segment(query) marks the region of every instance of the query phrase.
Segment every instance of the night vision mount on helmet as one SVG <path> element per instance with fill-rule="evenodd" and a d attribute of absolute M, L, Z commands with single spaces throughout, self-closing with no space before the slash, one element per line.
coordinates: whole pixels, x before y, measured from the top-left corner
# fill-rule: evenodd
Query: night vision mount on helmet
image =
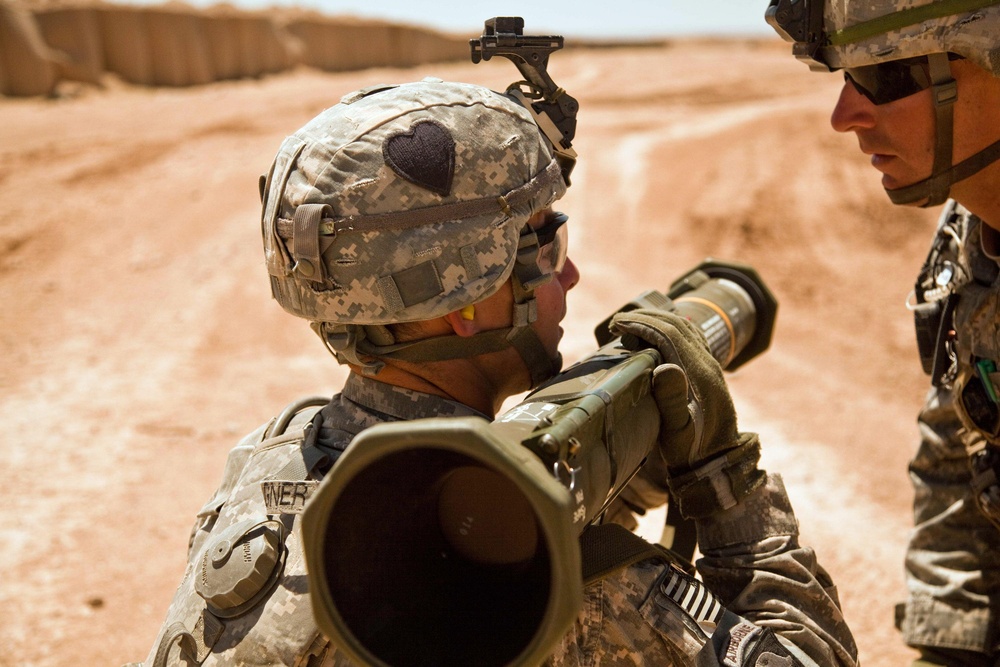
<path fill-rule="evenodd" d="M 496 17 L 485 22 L 484 33 L 480 38 L 471 39 L 472 61 L 488 60 L 497 55 L 510 59 L 527 79 L 510 85 L 506 92 L 515 97 L 531 112 L 536 122 L 553 146 L 567 185 L 577 156 L 571 144 L 575 134 L 578 102 L 562 88 L 556 85 L 547 72 L 548 57 L 553 52 L 563 47 L 563 36 L 523 36 L 524 20 L 519 17 Z"/>

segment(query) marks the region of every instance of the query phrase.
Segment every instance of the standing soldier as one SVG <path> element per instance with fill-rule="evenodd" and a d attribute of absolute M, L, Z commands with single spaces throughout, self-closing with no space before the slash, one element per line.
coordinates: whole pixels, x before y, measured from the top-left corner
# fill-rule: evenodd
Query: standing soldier
<path fill-rule="evenodd" d="M 985 0 L 772 0 L 766 19 L 785 39 L 794 42 L 793 53 L 815 70 L 843 70 L 845 82 L 831 119 L 835 131 L 856 133 L 861 149 L 882 174 L 882 184 L 894 205 L 945 206 L 926 262 L 920 271 L 910 302 L 915 318 L 920 356 L 933 385 L 919 417 L 921 444 L 909 468 L 915 491 L 915 525 L 905 558 L 908 596 L 900 618 L 904 640 L 922 653 L 917 665 L 995 665 L 1000 657 L 1000 531 L 1000 411 L 997 400 L 1000 389 L 1000 199 L 1000 37 L 1000 1 Z"/>
<path fill-rule="evenodd" d="M 220 489 L 199 514 L 190 543 L 188 567 L 146 665 L 346 665 L 352 662 L 318 630 L 312 611 L 298 513 L 308 493 L 362 430 L 376 424 L 432 417 L 494 416 L 505 399 L 557 374 L 566 296 L 580 275 L 565 253 L 570 224 L 550 206 L 566 192 L 568 168 L 528 108 L 514 97 L 476 86 L 429 79 L 417 83 L 373 87 L 350 94 L 285 140 L 262 187 L 265 258 L 274 297 L 286 311 L 307 320 L 338 361 L 352 370 L 341 393 L 319 404 L 294 406 L 247 437 L 231 454 Z M 550 665 L 661 665 L 856 665 L 856 648 L 840 612 L 835 588 L 810 549 L 799 546 L 797 524 L 779 478 L 758 469 L 759 445 L 755 434 L 739 433 L 728 389 L 700 331 L 673 313 L 634 311 L 616 319 L 617 330 L 649 341 L 675 362 L 658 367 L 652 387 L 661 416 L 661 454 L 670 472 L 673 497 L 698 524 L 703 583 L 656 556 L 617 569 L 586 587 L 578 621 L 552 650 Z M 404 638 L 396 637 L 401 662 L 413 657 Z M 391 611 L 366 619 L 375 628 Z M 483 655 L 480 664 L 496 664 L 496 655 Z M 416 612 L 434 618 L 434 608 Z"/>

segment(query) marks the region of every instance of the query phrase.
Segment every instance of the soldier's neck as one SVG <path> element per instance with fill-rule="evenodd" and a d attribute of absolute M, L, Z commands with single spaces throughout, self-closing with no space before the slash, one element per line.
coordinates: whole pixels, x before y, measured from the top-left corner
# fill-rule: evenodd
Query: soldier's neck
<path fill-rule="evenodd" d="M 1000 231 L 1000 160 L 988 166 L 978 173 L 956 184 L 952 188 L 951 196 L 980 219 L 992 229 Z"/>
<path fill-rule="evenodd" d="M 389 362 L 373 379 L 396 386 L 437 396 L 461 403 L 493 419 L 506 397 L 518 392 L 508 390 L 473 360 L 462 359 L 442 362 L 415 364 L 395 361 Z"/>

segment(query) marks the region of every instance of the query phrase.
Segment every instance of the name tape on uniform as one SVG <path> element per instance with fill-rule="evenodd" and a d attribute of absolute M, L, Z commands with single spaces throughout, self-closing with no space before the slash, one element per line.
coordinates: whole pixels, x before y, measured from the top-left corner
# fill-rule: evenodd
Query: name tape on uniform
<path fill-rule="evenodd" d="M 309 480 L 288 481 L 278 480 L 263 480 L 260 485 L 268 514 L 300 514 L 303 510 L 306 503 L 319 485 L 319 481 Z"/>

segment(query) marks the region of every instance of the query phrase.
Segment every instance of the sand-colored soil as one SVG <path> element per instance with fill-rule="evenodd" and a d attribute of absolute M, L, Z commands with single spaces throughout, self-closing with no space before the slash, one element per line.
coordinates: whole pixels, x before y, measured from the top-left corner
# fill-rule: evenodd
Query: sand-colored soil
<path fill-rule="evenodd" d="M 336 392 L 344 375 L 311 332 L 271 301 L 261 253 L 257 184 L 283 137 L 351 90 L 378 82 L 412 80 L 431 75 L 503 87 L 518 74 L 507 61 L 333 74 L 301 69 L 271 77 L 181 89 L 148 89 L 116 84 L 55 99 L 0 100 L 0 410 L 4 521 L 0 524 L 0 665 L 114 665 L 145 658 L 184 567 L 188 530 L 194 514 L 216 487 L 228 448 L 299 395 Z M 935 212 L 892 209 L 853 138 L 835 135 L 826 122 L 839 88 L 839 77 L 810 74 L 781 43 L 704 41 L 655 49 L 577 50 L 552 56 L 552 74 L 581 104 L 575 184 L 562 206 L 572 219 L 572 255 L 582 270 L 581 284 L 571 295 L 564 352 L 571 361 L 594 349 L 589 332 L 600 319 L 645 288 L 660 288 L 707 255 L 755 265 L 782 303 L 772 351 L 730 377 L 743 428 L 761 432 L 768 467 L 783 472 L 807 541 L 833 574 L 868 667 L 902 665 L 910 655 L 893 628 L 893 606 L 903 595 L 901 562 L 910 519 L 906 463 L 917 437 L 914 418 L 925 388 L 904 299 L 930 239 Z"/>

